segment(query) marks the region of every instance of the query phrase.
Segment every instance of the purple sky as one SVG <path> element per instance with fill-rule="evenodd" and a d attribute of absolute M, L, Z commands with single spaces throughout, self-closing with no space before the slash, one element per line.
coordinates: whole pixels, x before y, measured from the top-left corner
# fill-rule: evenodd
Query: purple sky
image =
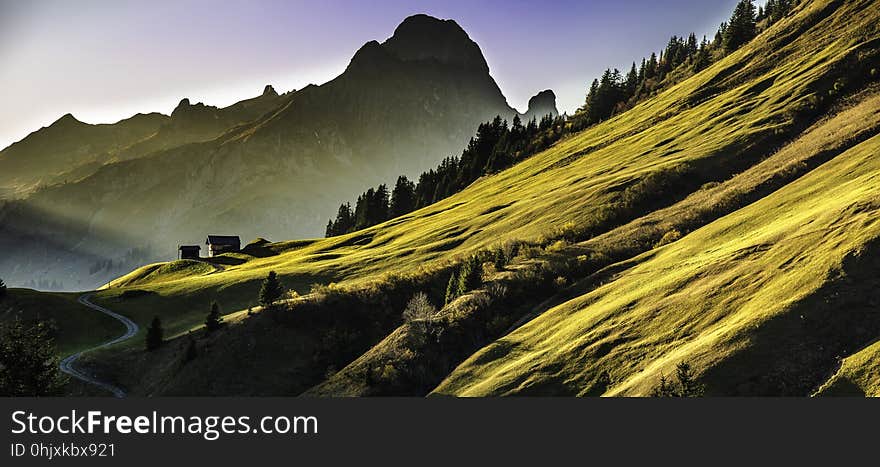
<path fill-rule="evenodd" d="M 560 110 L 571 112 L 582 103 L 588 83 L 608 66 L 627 67 L 632 61 L 661 48 L 672 34 L 712 34 L 727 17 L 738 0 L 514 0 L 376 1 L 344 0 L 300 1 L 261 0 L 95 1 L 34 1 L 0 0 L 0 83 L 3 91 L 0 109 L 0 149 L 69 112 L 88 123 L 112 122 L 139 112 L 170 112 L 182 97 L 221 107 L 260 93 L 265 84 L 273 84 L 278 92 L 325 82 L 342 72 L 354 52 L 366 41 L 387 39 L 402 19 L 417 12 L 456 20 L 483 49 L 493 75 L 511 104 L 523 111 L 530 96 L 548 87 L 557 93 Z"/>

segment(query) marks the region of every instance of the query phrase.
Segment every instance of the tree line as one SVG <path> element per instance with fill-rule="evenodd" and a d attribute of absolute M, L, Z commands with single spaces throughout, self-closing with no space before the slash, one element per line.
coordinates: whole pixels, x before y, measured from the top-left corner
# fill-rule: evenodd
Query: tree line
<path fill-rule="evenodd" d="M 636 104 L 702 70 L 751 41 L 761 29 L 765 29 L 781 19 L 792 10 L 799 0 L 769 0 L 765 7 L 756 7 L 753 0 L 740 0 L 728 21 L 722 23 L 711 41 L 705 36 L 699 41 L 693 32 L 686 37 L 672 36 L 660 54 L 653 53 L 638 65 L 634 62 L 626 75 L 616 68 L 606 69 L 602 76 L 591 83 L 584 105 L 571 118 L 546 116 L 539 121 L 533 119 L 524 125 L 517 115 L 510 124 L 499 116 L 481 125 L 460 156 L 447 157 L 435 168 L 422 173 L 415 183 L 402 174 L 398 179 L 392 191 L 383 183 L 360 194 L 353 208 L 349 202 L 340 205 L 335 218 L 329 220 L 325 232 L 327 238 L 363 229 L 406 214 L 439 201 L 465 188 L 481 176 L 502 170 L 548 147 L 567 134 L 580 131 L 627 110 Z"/>
<path fill-rule="evenodd" d="M 584 106 L 571 118 L 575 131 L 589 127 L 625 111 L 659 91 L 669 87 L 701 71 L 725 56 L 737 50 L 757 36 L 759 29 L 765 29 L 781 19 L 796 5 L 796 0 L 770 0 L 765 7 L 755 7 L 753 0 L 741 0 L 735 8 L 729 21 L 721 23 L 712 41 L 705 36 L 699 41 L 693 32 L 686 37 L 672 36 L 664 49 L 642 60 L 639 66 L 634 62 L 626 75 L 616 68 L 607 68 L 601 77 L 593 81 L 589 89 Z"/>
<path fill-rule="evenodd" d="M 341 204 L 334 219 L 328 221 L 325 235 L 329 237 L 350 233 L 392 219 L 437 202 L 465 188 L 483 175 L 500 171 L 533 154 L 548 147 L 566 133 L 566 118 L 562 116 L 554 117 L 548 114 L 539 121 L 534 118 L 524 124 L 518 115 L 513 117 L 512 124 L 498 116 L 491 121 L 480 124 L 474 137 L 472 137 L 460 156 L 447 157 L 437 167 L 422 173 L 415 184 L 403 175 L 398 178 L 393 190 L 389 191 L 385 184 L 369 189 L 359 196 L 353 209 L 350 203 Z"/>

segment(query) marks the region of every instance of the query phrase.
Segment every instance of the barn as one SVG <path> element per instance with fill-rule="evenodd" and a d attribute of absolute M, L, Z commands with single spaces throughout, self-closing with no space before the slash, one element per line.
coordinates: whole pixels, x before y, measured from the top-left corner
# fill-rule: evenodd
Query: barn
<path fill-rule="evenodd" d="M 188 259 L 192 260 L 196 260 L 200 259 L 200 253 L 201 247 L 197 245 L 179 245 L 178 250 L 178 259 L 183 260 Z"/>

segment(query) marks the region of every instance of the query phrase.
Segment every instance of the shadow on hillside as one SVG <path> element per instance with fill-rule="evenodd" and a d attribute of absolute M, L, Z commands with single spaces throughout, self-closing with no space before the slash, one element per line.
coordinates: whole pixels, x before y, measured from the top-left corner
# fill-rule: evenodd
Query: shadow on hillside
<path fill-rule="evenodd" d="M 790 307 L 787 311 L 763 324 L 752 334 L 748 347 L 732 357 L 709 369 L 703 376 L 709 394 L 764 396 L 808 396 L 838 369 L 841 359 L 857 351 L 880 336 L 880 237 L 867 244 L 861 252 L 846 257 L 840 270 L 832 271 L 823 286 L 813 294 Z"/>

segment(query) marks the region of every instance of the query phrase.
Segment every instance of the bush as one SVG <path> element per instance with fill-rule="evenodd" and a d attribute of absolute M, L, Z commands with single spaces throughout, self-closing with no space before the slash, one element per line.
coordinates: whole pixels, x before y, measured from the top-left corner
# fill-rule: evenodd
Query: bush
<path fill-rule="evenodd" d="M 559 276 L 554 279 L 554 284 L 556 288 L 560 289 L 565 288 L 568 284 L 568 279 L 562 276 Z"/>
<path fill-rule="evenodd" d="M 496 271 L 503 271 L 508 263 L 508 259 L 505 255 L 503 248 L 499 248 L 495 250 L 493 261 L 494 266 Z"/>
<path fill-rule="evenodd" d="M 553 243 L 546 248 L 546 251 L 550 253 L 555 253 L 560 252 L 570 245 L 569 241 L 562 239 L 564 240 L 558 240 Z"/>
<path fill-rule="evenodd" d="M 676 229 L 672 229 L 667 231 L 655 245 L 655 247 L 659 247 L 667 244 L 672 243 L 680 239 L 683 235 Z"/>
<path fill-rule="evenodd" d="M 208 332 L 212 332 L 218 329 L 222 326 L 223 319 L 220 313 L 219 306 L 217 302 L 212 302 L 211 304 L 210 311 L 205 321 L 205 327 Z"/>

